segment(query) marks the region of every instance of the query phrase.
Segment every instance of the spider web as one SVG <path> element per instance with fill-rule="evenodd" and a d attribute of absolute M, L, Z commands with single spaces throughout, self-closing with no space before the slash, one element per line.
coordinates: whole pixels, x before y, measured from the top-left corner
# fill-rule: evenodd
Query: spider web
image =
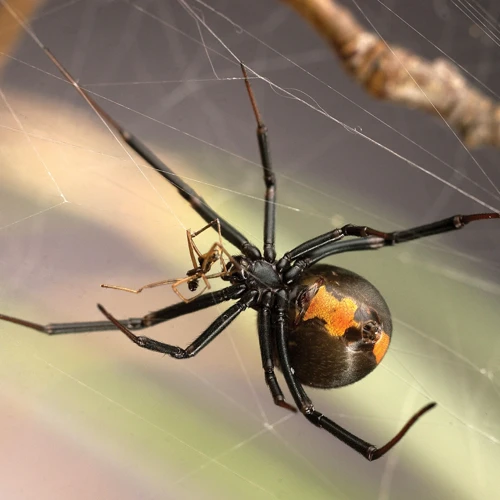
<path fill-rule="evenodd" d="M 463 231 L 376 252 L 341 256 L 327 260 L 365 276 L 382 291 L 394 314 L 395 330 L 390 352 L 379 369 L 357 385 L 333 391 L 309 391 L 317 409 L 375 445 L 385 443 L 418 408 L 432 400 L 439 402 L 388 456 L 371 465 L 323 431 L 273 405 L 262 376 L 253 310 L 242 315 L 204 353 L 182 363 L 137 348 L 116 332 L 50 338 L 6 323 L 0 324 L 1 498 L 290 498 L 496 498 L 500 450 L 498 300 L 500 293 L 500 231 L 495 221 L 473 224 Z M 269 132 L 278 185 L 278 253 L 346 221 L 388 230 L 416 225 L 455 214 L 500 210 L 498 150 L 468 150 L 443 121 L 370 98 L 346 76 L 334 56 L 301 19 L 279 2 L 124 1 L 50 0 L 29 15 L 29 22 L 40 39 L 112 116 L 148 144 L 216 210 L 259 246 L 262 242 L 263 185 L 253 118 L 236 59 L 242 59 L 254 73 L 252 84 Z M 2 168 L 0 186 L 0 311 L 42 323 L 102 319 L 94 305 L 102 302 L 117 318 L 137 316 L 178 301 L 169 287 L 146 291 L 137 296 L 98 287 L 102 282 L 135 287 L 184 274 L 189 265 L 185 231 L 204 225 L 172 187 L 124 147 L 62 77 L 6 9 L 17 9 L 15 0 L 2 4 L 0 114 Z M 443 55 L 456 61 L 482 89 L 498 99 L 499 9 L 492 4 L 468 1 L 386 2 L 346 2 L 356 16 L 385 37 L 431 59 Z M 224 310 L 223 305 L 146 330 L 148 336 L 184 346 Z M 200 249 L 211 246 L 214 233 L 200 235 Z"/>

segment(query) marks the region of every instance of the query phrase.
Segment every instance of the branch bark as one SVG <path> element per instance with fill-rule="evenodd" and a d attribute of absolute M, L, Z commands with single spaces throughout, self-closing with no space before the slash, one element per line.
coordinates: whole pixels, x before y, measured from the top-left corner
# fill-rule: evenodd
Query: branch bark
<path fill-rule="evenodd" d="M 500 105 L 471 85 L 456 66 L 445 59 L 440 58 L 430 61 L 412 53 L 406 49 L 388 44 L 377 35 L 364 29 L 347 9 L 337 4 L 335 0 L 282 0 L 313 26 L 318 33 L 327 41 L 340 58 L 348 71 L 371 94 L 378 98 L 395 102 L 440 116 L 454 129 L 468 147 L 492 146 L 500 148 Z"/>

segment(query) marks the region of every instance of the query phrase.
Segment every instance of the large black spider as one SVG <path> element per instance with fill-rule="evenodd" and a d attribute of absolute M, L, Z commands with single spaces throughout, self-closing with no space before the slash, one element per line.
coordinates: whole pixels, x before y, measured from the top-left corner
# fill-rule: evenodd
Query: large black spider
<path fill-rule="evenodd" d="M 396 444 L 421 415 L 434 407 L 435 403 L 427 404 L 411 418 L 394 438 L 380 449 L 352 434 L 315 409 L 303 386 L 330 388 L 344 386 L 360 380 L 377 366 L 387 351 L 392 333 L 392 323 L 388 307 L 378 290 L 364 278 L 348 270 L 316 262 L 338 253 L 376 249 L 458 229 L 473 221 L 500 218 L 498 213 L 456 215 L 439 221 L 405 230 L 387 233 L 367 227 L 349 224 L 308 240 L 287 252 L 277 261 L 275 249 L 275 219 L 276 183 L 271 162 L 266 128 L 261 118 L 243 65 L 241 65 L 250 100 L 257 123 L 257 135 L 265 183 L 264 245 L 263 253 L 232 225 L 222 218 L 187 184 L 183 181 L 137 138 L 118 124 L 82 89 L 48 49 L 40 44 L 47 55 L 93 109 L 117 131 L 126 143 L 163 176 L 208 224 L 202 230 L 188 234 L 193 269 L 188 271 L 185 278 L 154 283 L 137 290 L 125 289 L 138 293 L 144 288 L 170 283 L 187 283 L 190 291 L 194 292 L 201 278 L 209 288 L 207 278 L 217 277 L 231 284 L 226 288 L 195 297 L 151 313 L 141 318 L 117 320 L 99 304 L 99 308 L 109 321 L 99 321 L 42 325 L 0 314 L 0 318 L 50 335 L 119 329 L 138 346 L 181 359 L 195 356 L 223 331 L 244 310 L 251 307 L 258 312 L 258 332 L 264 375 L 275 404 L 292 411 L 297 410 L 286 402 L 275 374 L 275 367 L 280 368 L 297 407 L 310 422 L 327 431 L 369 460 L 378 459 Z M 220 303 L 237 300 L 193 341 L 185 348 L 160 342 L 145 336 L 136 336 L 131 330 L 140 330 Z M 210 227 L 218 229 L 219 235 L 237 248 L 241 254 L 230 256 L 220 242 L 214 244 L 209 252 L 201 254 L 191 240 L 202 231 Z M 206 274 L 217 260 L 221 262 L 221 272 L 213 275 Z M 348 235 L 359 239 L 343 240 Z M 227 262 L 221 257 L 226 254 Z"/>

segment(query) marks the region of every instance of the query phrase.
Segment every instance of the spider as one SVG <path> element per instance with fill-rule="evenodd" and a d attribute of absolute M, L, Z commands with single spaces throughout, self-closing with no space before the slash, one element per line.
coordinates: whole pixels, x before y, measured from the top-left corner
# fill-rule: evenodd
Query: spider
<path fill-rule="evenodd" d="M 97 306 L 108 321 L 99 321 L 42 325 L 5 315 L 0 318 L 50 335 L 119 329 L 133 342 L 140 347 L 181 359 L 191 358 L 203 350 L 244 311 L 250 308 L 257 311 L 257 327 L 264 377 L 275 404 L 293 412 L 297 409 L 286 401 L 275 373 L 275 368 L 281 371 L 297 408 L 314 425 L 325 430 L 370 461 L 380 458 L 398 443 L 418 418 L 435 406 L 432 401 L 414 414 L 397 434 L 383 446 L 377 447 L 346 430 L 315 408 L 304 387 L 335 388 L 354 383 L 369 374 L 381 361 L 388 349 L 392 334 L 392 322 L 388 306 L 379 291 L 367 280 L 351 271 L 327 264 L 317 264 L 323 259 L 338 253 L 378 249 L 458 229 L 474 221 L 500 218 L 498 213 L 457 215 L 424 225 L 393 232 L 384 232 L 369 227 L 347 224 L 301 243 L 278 259 L 275 250 L 275 235 L 276 181 L 271 162 L 267 130 L 261 117 L 243 63 L 241 67 L 246 87 L 257 125 L 257 136 L 265 184 L 264 241 L 263 253 L 231 224 L 217 214 L 192 188 L 179 177 L 137 138 L 112 119 L 77 83 L 50 51 L 40 43 L 41 47 L 60 71 L 101 118 L 114 128 L 128 145 L 166 179 L 204 220 L 208 227 L 218 227 L 223 238 L 238 248 L 239 254 L 230 256 L 228 262 L 221 261 L 222 271 L 216 275 L 230 285 L 220 290 L 208 292 L 137 318 L 118 320 L 102 306 Z M 184 348 L 134 334 L 132 330 L 141 330 L 221 303 L 236 301 L 208 326 L 194 341 Z M 198 264 L 190 247 L 193 268 L 184 280 L 188 284 L 207 277 L 210 267 L 225 251 L 222 244 L 207 254 L 198 253 Z"/>
<path fill-rule="evenodd" d="M 228 272 L 224 258 L 224 254 L 231 261 L 232 257 L 223 246 L 221 232 L 220 221 L 216 219 L 194 233 L 190 230 L 186 230 L 188 247 L 193 268 L 187 271 L 185 277 L 176 279 L 171 279 L 163 280 L 147 284 L 137 289 L 133 289 L 114 285 L 102 284 L 101 287 L 106 288 L 120 290 L 136 294 L 140 293 L 145 289 L 171 284 L 174 292 L 185 302 L 189 302 L 195 299 L 211 286 L 208 280 L 220 277 L 221 278 L 228 274 Z M 193 239 L 210 227 L 216 227 L 219 237 L 219 241 L 214 243 L 206 253 L 201 253 Z M 186 282 L 189 291 L 194 292 L 198 290 L 200 278 L 202 279 L 205 286 L 194 296 L 187 298 L 180 292 L 179 287 Z M 221 268 L 220 272 L 211 274 L 207 274 L 211 268 L 218 261 Z"/>

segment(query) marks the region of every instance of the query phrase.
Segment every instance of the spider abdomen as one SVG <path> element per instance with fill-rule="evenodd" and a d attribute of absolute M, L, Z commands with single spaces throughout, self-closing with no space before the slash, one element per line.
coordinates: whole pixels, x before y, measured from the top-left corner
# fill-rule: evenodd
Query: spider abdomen
<path fill-rule="evenodd" d="M 288 338 L 288 348 L 292 366 L 300 381 L 305 385 L 321 388 L 331 388 L 343 386 L 356 382 L 367 375 L 380 363 L 388 348 L 392 332 L 392 323 L 388 306 L 378 290 L 364 278 L 348 270 L 330 265 L 315 265 L 304 273 L 293 292 L 289 313 L 290 323 L 290 332 Z"/>

